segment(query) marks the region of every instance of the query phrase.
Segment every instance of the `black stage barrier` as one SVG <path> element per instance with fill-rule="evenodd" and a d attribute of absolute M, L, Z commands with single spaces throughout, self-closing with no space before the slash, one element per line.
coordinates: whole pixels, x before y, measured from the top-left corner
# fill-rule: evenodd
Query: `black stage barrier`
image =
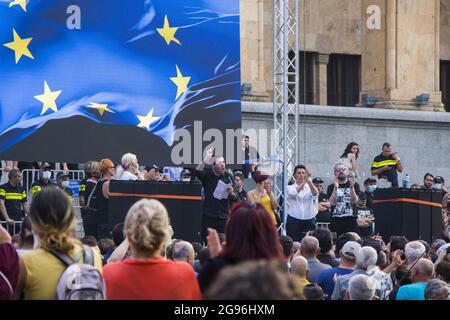
<path fill-rule="evenodd" d="M 429 190 L 391 189 L 377 189 L 374 194 L 375 227 L 377 232 L 381 235 L 385 241 L 389 241 L 390 236 L 395 235 L 403 235 L 410 240 L 423 240 L 430 242 L 433 237 L 439 236 L 442 232 L 441 214 L 442 196 L 442 192 Z"/>
<path fill-rule="evenodd" d="M 109 220 L 109 225 L 111 229 L 117 224 L 123 222 L 130 207 L 136 202 L 144 198 L 156 199 L 165 205 L 168 211 L 171 225 L 174 231 L 174 238 L 181 239 L 192 242 L 200 242 L 201 238 L 201 184 L 195 183 L 171 182 L 128 181 L 123 181 L 111 180 L 110 187 Z"/>

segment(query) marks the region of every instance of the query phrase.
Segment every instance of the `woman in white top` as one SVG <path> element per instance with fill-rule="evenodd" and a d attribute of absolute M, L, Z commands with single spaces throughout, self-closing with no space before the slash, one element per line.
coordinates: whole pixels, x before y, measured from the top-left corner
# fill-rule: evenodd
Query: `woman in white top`
<path fill-rule="evenodd" d="M 343 164 L 349 169 L 351 175 L 353 173 L 354 177 L 358 179 L 359 177 L 359 172 L 358 167 L 356 161 L 358 159 L 359 153 L 359 146 L 356 142 L 352 142 L 347 145 L 347 146 L 344 152 L 341 156 L 339 162 Z"/>
<path fill-rule="evenodd" d="M 116 171 L 117 180 L 129 181 L 133 181 L 138 180 L 139 170 L 139 166 L 137 158 L 135 154 L 129 153 L 127 153 L 122 156 L 121 161 L 121 166 L 118 167 Z"/>
<path fill-rule="evenodd" d="M 301 241 L 307 232 L 316 229 L 316 216 L 318 212 L 318 197 L 319 191 L 312 182 L 311 175 L 304 165 L 299 165 L 295 167 L 294 172 L 295 183 L 287 187 L 288 214 L 286 228 L 287 235 L 295 241 Z"/>

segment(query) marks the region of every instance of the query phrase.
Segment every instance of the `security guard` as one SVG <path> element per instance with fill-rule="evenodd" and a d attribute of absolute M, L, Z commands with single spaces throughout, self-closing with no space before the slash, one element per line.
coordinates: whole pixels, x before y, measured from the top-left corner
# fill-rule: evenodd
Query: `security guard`
<path fill-rule="evenodd" d="M 22 179 L 22 175 L 20 169 L 13 169 L 9 172 L 8 177 L 9 181 L 5 184 L 0 186 L 0 210 L 2 214 L 2 220 L 7 222 L 10 227 L 9 230 L 11 234 L 15 234 L 19 232 L 20 228 L 19 224 L 16 224 L 14 233 L 12 231 L 16 222 L 22 221 L 25 216 L 25 214 L 28 210 L 27 204 L 27 195 L 21 184 Z"/>
<path fill-rule="evenodd" d="M 52 166 L 48 163 L 43 162 L 40 167 L 39 178 L 39 179 L 32 184 L 31 189 L 31 193 L 33 197 L 37 192 L 38 192 L 42 190 L 42 188 L 50 186 L 55 186 L 55 184 L 51 182 L 51 174 Z"/>
<path fill-rule="evenodd" d="M 392 153 L 392 148 L 391 144 L 386 142 L 382 147 L 382 153 L 374 158 L 371 168 L 371 173 L 373 176 L 378 175 L 379 179 L 383 178 L 387 180 L 392 183 L 392 188 L 397 188 L 399 187 L 397 171 L 401 173 L 403 170 L 403 164 L 398 153 Z"/>
<path fill-rule="evenodd" d="M 61 171 L 62 172 L 58 172 L 57 177 L 57 188 L 58 188 L 65 192 L 70 198 L 73 202 L 73 192 L 71 188 L 69 186 L 69 181 L 70 175 L 66 173 Z"/>

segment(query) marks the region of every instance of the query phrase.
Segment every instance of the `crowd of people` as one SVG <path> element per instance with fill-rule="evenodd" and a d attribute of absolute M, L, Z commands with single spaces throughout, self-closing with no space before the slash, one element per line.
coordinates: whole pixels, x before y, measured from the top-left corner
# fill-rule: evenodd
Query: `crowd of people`
<path fill-rule="evenodd" d="M 10 167 L 7 184 L 0 186 L 0 209 L 4 222 L 11 225 L 18 221 L 22 222 L 20 232 L 14 237 L 4 228 L 0 226 L 0 299 L 82 299 L 139 300 L 168 299 L 173 300 L 232 299 L 369 300 L 448 300 L 450 296 L 450 240 L 448 229 L 450 205 L 443 178 L 426 173 L 422 186 L 413 187 L 442 191 L 442 233 L 433 235 L 432 242 L 407 238 L 400 234 L 384 239 L 375 233 L 374 192 L 380 182 L 393 188 L 399 187 L 397 172 L 404 171 L 401 159 L 388 142 L 383 145 L 381 154 L 374 159 L 371 170 L 374 177 L 359 183 L 358 144 L 350 143 L 334 167 L 335 181 L 325 189 L 322 178 L 314 178 L 306 166 L 298 164 L 289 183 L 286 199 L 275 197 L 271 176 L 260 170 L 257 163 L 245 167 L 246 172 L 228 170 L 224 158 L 214 154 L 214 149 L 207 150 L 205 159 L 193 169 L 147 166 L 142 172 L 136 154 L 126 153 L 117 167 L 110 159 L 85 163 L 86 178 L 80 184 L 79 197 L 85 237 L 77 240 L 74 229 L 76 217 L 72 192 L 68 184 L 71 175 L 63 170 L 57 174 L 55 184 L 51 179 L 52 164 L 40 163 L 39 176 L 28 191 L 23 185 L 24 178 L 19 168 Z M 201 241 L 192 243 L 174 237 L 167 209 L 157 200 L 142 199 L 129 208 L 125 221 L 108 230 L 109 183 L 112 179 L 129 180 L 200 182 L 203 188 Z M 255 188 L 246 191 L 243 184 L 251 176 Z M 287 201 L 286 224 L 282 220 L 281 209 Z M 253 150 L 246 153 L 246 157 L 260 156 Z M 248 137 L 243 138 L 243 146 L 248 149 Z M 318 222 L 329 223 L 329 227 L 318 227 Z M 27 201 L 29 191 L 33 200 Z"/>

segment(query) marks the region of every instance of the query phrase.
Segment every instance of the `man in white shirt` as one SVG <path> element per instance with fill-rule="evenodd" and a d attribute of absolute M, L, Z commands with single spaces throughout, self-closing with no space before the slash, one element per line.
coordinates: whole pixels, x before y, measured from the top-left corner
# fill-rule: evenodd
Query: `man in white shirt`
<path fill-rule="evenodd" d="M 286 229 L 288 235 L 295 241 L 301 241 L 307 232 L 316 229 L 316 216 L 318 212 L 318 197 L 319 191 L 312 182 L 311 175 L 304 165 L 299 165 L 295 167 L 294 172 L 295 183 L 287 188 L 288 213 Z"/>

